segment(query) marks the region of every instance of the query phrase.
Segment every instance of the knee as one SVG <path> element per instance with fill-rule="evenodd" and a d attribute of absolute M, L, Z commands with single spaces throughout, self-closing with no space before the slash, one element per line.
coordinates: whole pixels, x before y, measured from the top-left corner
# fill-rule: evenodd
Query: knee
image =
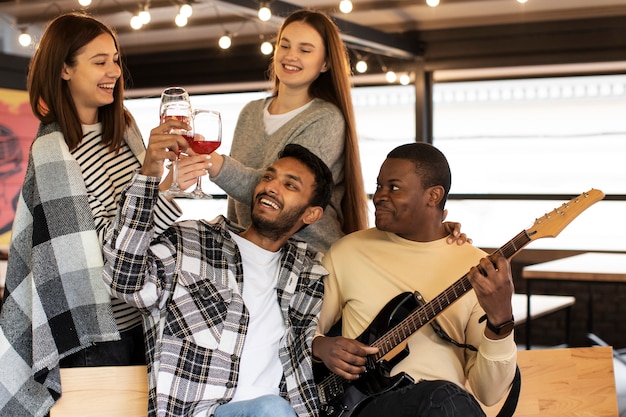
<path fill-rule="evenodd" d="M 276 395 L 267 395 L 255 399 L 255 415 L 261 416 L 284 417 L 294 417 L 296 416 L 295 412 L 288 401 L 281 397 Z"/>
<path fill-rule="evenodd" d="M 484 412 L 474 397 L 470 393 L 453 383 L 446 381 L 433 381 L 434 385 L 430 398 L 430 404 L 429 408 L 432 414 L 427 414 L 434 416 L 484 416 Z"/>

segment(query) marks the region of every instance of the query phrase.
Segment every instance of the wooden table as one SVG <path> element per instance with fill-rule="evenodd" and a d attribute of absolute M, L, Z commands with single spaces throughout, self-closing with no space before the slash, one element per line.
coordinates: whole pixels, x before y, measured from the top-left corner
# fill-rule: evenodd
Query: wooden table
<path fill-rule="evenodd" d="M 541 280 L 552 280 L 573 282 L 598 283 L 626 283 L 626 253 L 594 253 L 590 252 L 578 255 L 524 267 L 522 271 L 522 277 L 527 280 L 527 295 L 531 296 L 531 282 Z M 593 332 L 593 298 L 592 285 L 589 289 L 587 326 L 588 336 L 591 340 L 601 340 Z M 527 336 L 527 345 L 529 336 L 531 319 L 526 321 Z"/>
<path fill-rule="evenodd" d="M 583 347 L 581 348 L 522 350 L 518 351 L 517 362 L 520 369 L 522 381 L 518 405 L 514 417 L 619 417 L 612 353 L 611 347 Z M 503 401 L 491 407 L 483 407 L 488 417 L 496 416 L 502 405 Z"/>

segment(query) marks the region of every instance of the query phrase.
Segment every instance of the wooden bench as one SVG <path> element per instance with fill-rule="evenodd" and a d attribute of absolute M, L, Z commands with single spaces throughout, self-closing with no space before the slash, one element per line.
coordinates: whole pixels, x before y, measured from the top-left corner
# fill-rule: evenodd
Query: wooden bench
<path fill-rule="evenodd" d="M 612 352 L 612 347 L 586 347 L 576 348 L 533 350 L 518 350 L 518 364 L 521 374 L 521 387 L 519 400 L 514 417 L 618 417 L 618 410 Z M 501 403 L 491 407 L 483 407 L 488 417 L 496 416 L 501 407 Z"/>
<path fill-rule="evenodd" d="M 146 417 L 148 408 L 148 379 L 146 366 L 118 366 L 114 367 L 97 367 L 61 368 L 62 397 L 50 410 L 50 417 Z"/>
<path fill-rule="evenodd" d="M 520 396 L 515 417 L 580 417 L 584 416 L 603 417 L 618 417 L 618 410 L 611 347 L 592 347 L 540 350 L 520 350 L 517 356 L 522 378 Z M 122 367 L 73 368 L 61 369 L 63 395 L 51 410 L 50 417 L 147 417 L 148 384 L 145 365 Z M 491 407 L 483 407 L 489 417 L 495 416 L 500 409 L 501 403 Z"/>

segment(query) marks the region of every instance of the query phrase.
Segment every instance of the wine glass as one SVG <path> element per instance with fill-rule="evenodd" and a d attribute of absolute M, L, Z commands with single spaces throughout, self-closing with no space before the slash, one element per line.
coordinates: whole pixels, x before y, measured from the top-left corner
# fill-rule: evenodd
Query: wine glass
<path fill-rule="evenodd" d="M 221 113 L 211 110 L 203 110 L 199 109 L 192 112 L 193 115 L 191 124 L 192 128 L 191 134 L 183 135 L 187 140 L 190 147 L 195 153 L 202 154 L 209 154 L 216 150 L 221 145 L 222 131 Z M 206 194 L 202 189 L 202 175 L 197 178 L 197 184 L 195 189 L 190 194 L 191 198 L 204 199 L 212 198 L 211 194 Z"/>
<path fill-rule="evenodd" d="M 192 110 L 189 95 L 185 89 L 180 87 L 169 87 L 164 90 L 161 95 L 160 110 L 160 120 L 162 123 L 171 118 L 191 124 L 192 114 Z M 190 197 L 188 193 L 181 189 L 178 183 L 178 163 L 179 151 L 176 158 L 172 163 L 172 183 L 169 189 L 162 193 L 167 196 L 178 197 Z M 172 129 L 169 133 L 179 134 L 184 136 L 188 135 L 188 131 L 183 129 Z"/>

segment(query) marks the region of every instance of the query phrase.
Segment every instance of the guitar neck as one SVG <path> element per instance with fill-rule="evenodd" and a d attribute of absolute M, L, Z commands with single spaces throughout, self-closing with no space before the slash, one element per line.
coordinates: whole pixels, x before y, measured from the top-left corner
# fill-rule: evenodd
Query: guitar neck
<path fill-rule="evenodd" d="M 443 292 L 429 302 L 410 313 L 407 317 L 377 340 L 372 345 L 379 348 L 379 352 L 374 357 L 377 361 L 383 357 L 412 334 L 428 323 L 460 297 L 472 289 L 472 287 L 467 274 L 466 274 L 458 280 Z M 510 259 L 532 241 L 526 230 L 524 230 L 493 253 L 499 253 L 508 259 Z"/>

